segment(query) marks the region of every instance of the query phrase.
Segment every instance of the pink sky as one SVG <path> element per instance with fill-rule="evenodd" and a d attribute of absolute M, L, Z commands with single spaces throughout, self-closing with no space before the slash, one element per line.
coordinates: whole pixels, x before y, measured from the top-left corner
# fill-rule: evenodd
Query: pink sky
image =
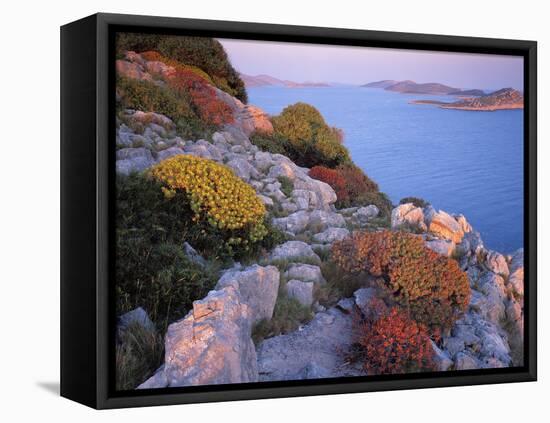
<path fill-rule="evenodd" d="M 354 84 L 361 84 L 384 79 L 394 79 L 399 80 L 410 79 L 416 82 L 439 82 L 459 88 L 470 88 L 493 89 L 508 87 L 523 89 L 523 57 L 461 53 L 431 52 L 408 50 L 320 45 L 258 41 L 219 39 L 229 56 L 234 67 L 240 72 L 251 75 L 266 74 L 282 79 L 292 80 L 298 82 L 336 82 Z"/>

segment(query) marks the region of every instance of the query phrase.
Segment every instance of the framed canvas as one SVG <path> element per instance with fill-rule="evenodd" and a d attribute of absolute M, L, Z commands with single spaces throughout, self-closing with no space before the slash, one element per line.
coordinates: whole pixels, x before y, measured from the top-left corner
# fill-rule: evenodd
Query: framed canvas
<path fill-rule="evenodd" d="M 61 27 L 61 395 L 95 408 L 109 408 L 530 381 L 536 379 L 536 42 L 525 41 L 106 14 L 97 14 Z"/>

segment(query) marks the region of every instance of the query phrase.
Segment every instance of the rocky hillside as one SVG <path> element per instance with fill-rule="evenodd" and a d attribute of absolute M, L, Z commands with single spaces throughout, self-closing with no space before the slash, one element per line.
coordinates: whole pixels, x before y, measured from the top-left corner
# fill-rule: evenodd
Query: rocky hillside
<path fill-rule="evenodd" d="M 268 151 L 278 139 L 295 155 L 302 150 L 289 131 L 284 115 L 272 118 L 258 108 L 244 103 L 209 82 L 199 88 L 211 97 L 200 97 L 228 113 L 228 118 L 208 125 L 202 137 L 182 136 L 181 124 L 156 110 L 125 107 L 129 91 L 119 90 L 120 105 L 116 131 L 116 162 L 123 229 L 117 229 L 120 246 L 128 245 L 131 257 L 147 234 L 144 257 L 159 253 L 159 292 L 171 292 L 165 315 L 148 304 L 158 304 L 157 291 L 151 295 L 156 299 L 147 303 L 134 270 L 148 261 L 140 258 L 117 271 L 120 295 L 116 370 L 123 374 L 134 361 L 126 334 L 137 329 L 151 353 L 146 369 L 123 384 L 128 389 L 303 379 L 428 370 L 454 370 L 506 367 L 522 363 L 523 315 L 523 250 L 507 256 L 485 248 L 479 235 L 462 215 L 453 215 L 424 204 L 404 203 L 385 212 L 375 183 L 362 198 L 362 204 L 355 204 L 346 195 L 345 177 L 353 169 L 346 158 L 336 160 L 332 150 L 313 159 L 323 161 L 327 183 L 310 176 L 310 168 L 299 166 L 286 155 Z M 403 300 L 391 287 L 412 268 L 407 261 L 397 263 L 381 256 L 381 268 L 375 269 L 357 251 L 373 254 L 384 249 L 370 247 L 377 237 L 371 234 L 382 234 L 425 258 L 443 273 L 428 275 L 429 284 L 446 277 L 462 289 L 462 307 L 454 306 L 456 298 L 445 297 L 454 317 L 449 324 L 435 329 L 420 322 L 431 297 L 412 291 L 419 301 L 408 304 L 418 312 L 418 325 L 402 313 Z M 401 368 L 377 362 L 371 352 L 377 331 L 397 315 L 416 335 L 405 344 L 418 346 L 425 361 L 416 363 L 409 355 L 395 357 Z M 152 56 L 128 51 L 116 61 L 119 77 L 152 85 L 161 90 L 172 85 L 178 67 Z M 323 126 L 319 116 L 299 106 L 299 113 L 316 124 L 301 127 L 302 134 L 310 134 L 313 126 L 327 143 L 339 134 Z M 211 192 L 208 178 L 217 172 L 239 180 L 219 191 L 220 181 L 213 183 Z M 252 205 L 244 210 L 232 207 L 226 216 L 214 207 L 230 207 L 231 198 L 246 198 Z M 144 229 L 147 219 L 143 204 L 152 204 L 161 211 L 150 214 L 159 221 Z M 185 307 L 175 303 L 183 280 L 191 287 L 201 287 L 185 293 Z M 245 233 L 238 222 L 252 218 L 257 232 Z M 189 192 L 193 192 L 190 215 L 181 215 L 181 210 Z M 133 189 L 137 182 L 151 191 L 146 199 L 136 199 L 145 188 Z M 262 222 L 247 212 L 252 207 L 266 218 Z M 210 213 L 195 237 L 193 228 L 199 225 L 204 213 Z M 219 261 L 221 244 L 232 246 Z M 447 290 L 434 283 L 434 290 L 445 296 Z M 248 190 L 261 200 L 261 207 L 254 202 Z M 358 265 L 348 266 L 350 257 L 358 258 Z M 356 250 L 352 240 L 365 242 Z M 133 206 L 139 209 L 135 216 L 128 212 Z M 181 256 L 183 268 L 174 267 Z M 163 220 L 172 213 L 178 220 Z M 196 281 L 211 274 L 210 281 Z M 187 181 L 206 181 L 189 186 Z"/>

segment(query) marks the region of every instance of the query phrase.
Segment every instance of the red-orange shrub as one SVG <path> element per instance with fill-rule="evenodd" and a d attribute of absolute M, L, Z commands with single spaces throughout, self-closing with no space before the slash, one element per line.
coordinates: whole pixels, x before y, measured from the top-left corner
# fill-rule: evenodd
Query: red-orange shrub
<path fill-rule="evenodd" d="M 155 51 L 147 51 L 140 54 L 144 59 L 150 61 L 159 61 L 174 67 L 174 72 L 164 76 L 169 86 L 182 96 L 189 96 L 193 107 L 201 120 L 207 124 L 218 126 L 233 123 L 234 119 L 232 110 L 226 103 L 219 99 L 217 95 L 211 79 L 207 74 L 197 67 L 185 65 L 175 60 L 167 58 Z"/>
<path fill-rule="evenodd" d="M 309 170 L 309 177 L 319 180 L 328 184 L 333 188 L 337 196 L 337 201 L 340 203 L 347 202 L 349 199 L 348 191 L 346 185 L 346 181 L 342 175 L 339 171 L 335 169 L 331 169 L 324 166 L 315 166 Z"/>
<path fill-rule="evenodd" d="M 378 185 L 373 181 L 359 168 L 352 164 L 345 164 L 333 169 L 323 166 L 314 166 L 309 172 L 309 176 L 322 181 L 328 184 L 334 189 L 337 196 L 337 207 L 348 207 L 356 205 L 363 205 L 372 200 L 372 196 L 367 194 L 378 193 Z"/>
<path fill-rule="evenodd" d="M 353 358 L 361 361 L 365 370 L 370 374 L 392 374 L 428 370 L 433 367 L 433 350 L 426 328 L 408 317 L 404 312 L 394 307 L 388 312 L 380 315 L 376 318 L 359 321 L 356 327 L 356 341 L 357 347 L 354 352 Z"/>
<path fill-rule="evenodd" d="M 373 233 L 365 232 L 357 232 L 344 240 L 334 243 L 332 249 L 332 257 L 335 263 L 346 272 L 355 273 L 365 272 L 381 278 L 384 282 L 383 287 L 390 293 L 393 300 L 410 311 L 413 318 L 431 328 L 436 337 L 440 328 L 450 328 L 458 318 L 467 308 L 470 298 L 470 290 L 468 278 L 460 269 L 456 261 L 438 254 L 427 248 L 422 238 L 412 234 L 401 232 L 382 231 Z"/>

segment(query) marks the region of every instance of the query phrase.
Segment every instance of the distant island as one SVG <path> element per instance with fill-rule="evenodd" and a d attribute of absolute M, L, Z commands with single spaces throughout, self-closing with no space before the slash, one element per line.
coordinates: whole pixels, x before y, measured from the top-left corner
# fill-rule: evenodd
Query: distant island
<path fill-rule="evenodd" d="M 451 95 L 460 96 L 481 96 L 486 95 L 484 91 L 477 89 L 472 89 L 464 90 L 438 83 L 417 83 L 411 80 L 398 81 L 392 80 L 382 80 L 369 83 L 361 86 L 367 88 L 377 88 L 395 92 L 411 94 Z"/>
<path fill-rule="evenodd" d="M 476 111 L 491 111 L 500 110 L 523 109 L 524 105 L 524 99 L 522 94 L 518 91 L 512 88 L 503 88 L 492 93 L 477 97 L 472 97 L 453 102 L 447 102 L 431 100 L 415 100 L 410 103 L 417 104 L 423 104 L 436 105 L 441 108 Z"/>
<path fill-rule="evenodd" d="M 240 76 L 244 83 L 246 87 L 276 86 L 281 87 L 293 88 L 310 87 L 327 87 L 331 86 L 327 83 L 321 82 L 297 82 L 286 80 L 281 80 L 277 78 L 267 75 L 258 75 L 254 76 L 243 74 L 241 72 Z"/>

